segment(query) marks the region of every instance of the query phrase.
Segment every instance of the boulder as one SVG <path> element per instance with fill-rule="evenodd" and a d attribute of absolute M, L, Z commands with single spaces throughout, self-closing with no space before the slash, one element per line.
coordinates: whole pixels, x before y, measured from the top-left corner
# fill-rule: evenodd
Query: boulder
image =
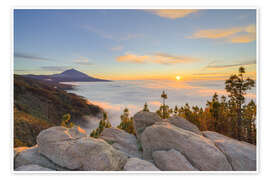
<path fill-rule="evenodd" d="M 138 149 L 136 137 L 135 136 L 117 128 L 111 127 L 113 128 L 105 128 L 101 134 L 100 138 L 104 140 L 110 144 L 116 149 L 123 152 L 129 157 L 140 157 L 142 156 Z"/>
<path fill-rule="evenodd" d="M 39 165 L 43 167 L 55 170 L 67 170 L 55 164 L 49 160 L 44 156 L 39 153 L 38 150 L 38 145 L 31 147 L 24 150 L 17 155 L 14 160 L 14 167 L 15 169 L 21 166 L 29 165 L 30 164 L 34 164 Z"/>
<path fill-rule="evenodd" d="M 14 148 L 14 160 L 18 154 L 23 151 L 29 148 L 30 147 L 16 147 L 18 148 Z"/>
<path fill-rule="evenodd" d="M 160 171 L 155 165 L 150 162 L 140 159 L 136 158 L 129 158 L 127 161 L 127 162 L 124 167 L 124 171 Z"/>
<path fill-rule="evenodd" d="M 181 117 L 177 116 L 173 116 L 173 117 L 168 118 L 168 122 L 176 126 L 177 127 L 181 128 L 185 130 L 191 131 L 197 134 L 202 135 L 201 131 L 198 128 L 198 127 L 187 120 Z"/>
<path fill-rule="evenodd" d="M 173 149 L 172 149 L 168 151 L 154 151 L 152 155 L 155 163 L 160 170 L 165 171 L 198 171 L 197 169 L 193 167 L 187 159 L 179 152 Z"/>
<path fill-rule="evenodd" d="M 24 165 L 19 167 L 14 170 L 16 171 L 54 171 L 54 170 L 40 166 L 41 165 L 31 164 L 27 164 L 29 165 Z"/>
<path fill-rule="evenodd" d="M 204 137 L 190 131 L 185 130 L 177 127 L 167 122 L 160 122 L 146 128 L 141 136 L 141 140 L 143 151 L 143 158 L 148 160 L 152 159 L 152 152 L 159 150 L 167 150 L 174 149 L 178 151 L 184 155 L 192 165 L 195 169 L 206 171 L 229 171 L 233 169 L 227 160 L 225 155 L 218 149 L 212 141 Z"/>
<path fill-rule="evenodd" d="M 39 152 L 48 158 L 55 163 L 63 167 L 73 170 L 99 171 L 106 171 L 121 170 L 124 166 L 128 157 L 123 153 L 115 149 L 110 145 L 103 140 L 84 136 L 83 132 L 77 131 L 72 131 L 69 129 L 62 127 L 53 127 L 43 131 L 38 135 L 37 140 Z"/>
<path fill-rule="evenodd" d="M 216 145 L 226 156 L 228 160 L 231 164 L 233 168 L 233 170 L 238 171 L 256 171 L 256 146 L 251 144 L 233 139 L 220 134 L 215 132 L 208 131 L 204 131 L 203 134 L 206 137 L 212 140 Z"/>
<path fill-rule="evenodd" d="M 149 126 L 154 124 L 154 123 L 158 121 L 162 121 L 160 117 L 155 113 L 151 112 L 141 111 L 137 113 L 134 116 L 134 125 L 137 137 L 140 139 L 140 137 L 145 128 Z"/>

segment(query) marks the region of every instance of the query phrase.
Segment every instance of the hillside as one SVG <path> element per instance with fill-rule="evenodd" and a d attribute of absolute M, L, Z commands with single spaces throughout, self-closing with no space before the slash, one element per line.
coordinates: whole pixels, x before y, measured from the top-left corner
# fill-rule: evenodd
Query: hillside
<path fill-rule="evenodd" d="M 74 69 L 69 69 L 63 72 L 58 74 L 46 75 L 35 75 L 31 74 L 25 75 L 22 76 L 34 79 L 42 80 L 48 82 L 95 82 L 104 81 L 106 82 L 110 80 L 108 80 L 100 79 L 89 76 L 86 74 Z"/>
<path fill-rule="evenodd" d="M 71 116 L 71 121 L 76 122 L 74 123 L 84 120 L 81 118 L 85 115 L 89 115 L 96 116 L 103 111 L 100 107 L 92 104 L 88 104 L 84 98 L 71 93 L 67 93 L 62 89 L 70 88 L 69 86 L 65 86 L 58 84 L 52 84 L 41 81 L 23 77 L 19 75 L 14 75 L 14 144 L 15 147 L 20 146 L 31 146 L 37 143 L 35 141 L 37 134 L 42 130 L 55 125 L 60 125 L 61 121 L 63 115 L 69 113 Z"/>

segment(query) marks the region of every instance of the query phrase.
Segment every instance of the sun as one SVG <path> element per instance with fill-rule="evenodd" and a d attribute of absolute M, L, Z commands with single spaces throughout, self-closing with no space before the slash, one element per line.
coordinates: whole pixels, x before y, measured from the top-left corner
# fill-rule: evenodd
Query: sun
<path fill-rule="evenodd" d="M 177 77 L 176 75 L 176 80 L 180 80 L 181 78 L 182 77 L 178 75 Z"/>

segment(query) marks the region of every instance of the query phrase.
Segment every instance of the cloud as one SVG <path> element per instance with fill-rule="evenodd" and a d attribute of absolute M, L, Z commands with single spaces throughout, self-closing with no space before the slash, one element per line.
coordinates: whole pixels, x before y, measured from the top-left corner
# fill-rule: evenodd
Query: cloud
<path fill-rule="evenodd" d="M 116 46 L 114 47 L 113 47 L 109 50 L 115 51 L 119 51 L 123 50 L 123 46 Z"/>
<path fill-rule="evenodd" d="M 152 63 L 168 65 L 172 64 L 185 63 L 194 62 L 199 60 L 199 59 L 191 57 L 183 56 L 178 56 L 172 55 L 165 53 L 158 53 L 147 55 L 142 55 L 142 56 L 134 54 L 128 53 L 125 54 L 125 55 L 117 57 L 116 60 L 118 62 L 126 62 L 142 64 L 143 63 Z"/>
<path fill-rule="evenodd" d="M 256 64 L 256 60 L 250 60 L 252 61 L 248 61 L 236 64 L 231 64 L 219 65 L 213 64 L 213 63 L 206 66 L 205 68 L 208 69 L 213 69 L 211 70 L 216 69 L 221 69 L 234 67 L 241 66 Z"/>
<path fill-rule="evenodd" d="M 173 19 L 182 18 L 187 16 L 193 13 L 196 13 L 200 10 L 186 9 L 153 9 L 151 10 L 146 10 L 146 11 L 164 18 Z"/>
<path fill-rule="evenodd" d="M 80 57 L 77 59 L 73 60 L 74 63 L 80 65 L 92 65 L 94 64 L 87 59 L 89 58 L 84 57 Z"/>
<path fill-rule="evenodd" d="M 52 59 L 44 57 L 36 56 L 31 54 L 16 52 L 14 53 L 14 57 L 26 59 L 30 60 L 34 60 L 47 61 L 52 61 L 55 59 Z"/>
<path fill-rule="evenodd" d="M 256 26 L 253 24 L 251 24 L 251 25 L 239 27 L 235 27 L 224 29 L 212 29 L 200 30 L 187 37 L 188 38 L 195 39 L 199 39 L 203 38 L 208 39 L 224 39 L 228 42 L 235 43 L 247 43 L 256 40 Z"/>
<path fill-rule="evenodd" d="M 52 71 L 64 71 L 70 67 L 66 66 L 43 66 L 39 68 L 43 69 L 41 70 Z"/>

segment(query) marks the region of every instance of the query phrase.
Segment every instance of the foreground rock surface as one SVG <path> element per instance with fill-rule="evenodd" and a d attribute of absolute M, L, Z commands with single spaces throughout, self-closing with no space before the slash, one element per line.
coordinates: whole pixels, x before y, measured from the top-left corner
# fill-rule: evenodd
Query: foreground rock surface
<path fill-rule="evenodd" d="M 67 170 L 53 163 L 45 157 L 38 152 L 38 146 L 34 146 L 26 149 L 25 149 L 18 154 L 15 158 L 14 163 L 14 167 L 15 169 L 21 166 L 23 166 L 33 164 L 39 165 L 43 167 L 55 170 Z"/>
<path fill-rule="evenodd" d="M 227 157 L 228 161 L 232 164 L 233 170 L 240 171 L 256 171 L 256 146 L 245 142 L 238 141 L 220 134 L 215 132 L 207 131 L 206 131 L 202 134 L 206 137 L 212 140 L 221 151 L 224 152 Z"/>
<path fill-rule="evenodd" d="M 159 150 L 167 150 L 174 149 L 182 153 L 196 169 L 206 171 L 229 171 L 233 169 L 227 160 L 225 155 L 216 147 L 212 141 L 202 136 L 196 134 L 192 132 L 179 128 L 166 122 L 160 122 L 146 128 L 143 133 L 141 137 L 141 141 L 143 149 L 143 159 L 152 159 L 152 152 Z"/>
<path fill-rule="evenodd" d="M 124 166 L 128 157 L 123 153 L 114 149 L 113 147 L 101 139 L 97 139 L 89 137 L 79 130 L 70 130 L 66 128 L 62 127 L 53 127 L 43 131 L 38 135 L 37 140 L 39 152 L 48 158 L 55 163 L 63 167 L 73 170 L 103 171 L 114 171 L 121 170 Z"/>
<path fill-rule="evenodd" d="M 141 159 L 135 158 L 129 158 L 127 161 L 127 162 L 124 167 L 124 171 L 160 171 L 155 165 L 147 161 Z"/>
<path fill-rule="evenodd" d="M 141 111 L 137 113 L 134 116 L 134 125 L 137 137 L 140 139 L 140 137 L 145 128 L 149 126 L 154 124 L 154 123 L 158 121 L 162 121 L 160 117 L 155 113 L 151 112 Z"/>
<path fill-rule="evenodd" d="M 155 163 L 160 170 L 165 171 L 198 171 L 197 169 L 193 167 L 187 159 L 179 152 L 173 149 L 172 149 L 168 151 L 157 151 L 153 152 L 153 158 Z"/>
<path fill-rule="evenodd" d="M 142 156 L 138 149 L 136 137 L 135 136 L 117 128 L 111 127 L 113 128 L 105 128 L 102 133 L 100 137 L 100 138 L 104 140 L 110 144 L 116 149 L 123 152 L 129 157 L 140 157 Z"/>
<path fill-rule="evenodd" d="M 24 165 L 19 167 L 14 170 L 16 171 L 54 171 L 54 170 L 40 166 L 41 165 L 32 164 L 28 164 L 30 165 Z"/>
<path fill-rule="evenodd" d="M 173 116 L 173 117 L 168 118 L 168 122 L 176 126 L 177 127 L 181 128 L 185 130 L 191 131 L 197 134 L 202 135 L 201 131 L 198 128 L 198 127 L 187 120 L 181 117 L 177 116 Z"/>

